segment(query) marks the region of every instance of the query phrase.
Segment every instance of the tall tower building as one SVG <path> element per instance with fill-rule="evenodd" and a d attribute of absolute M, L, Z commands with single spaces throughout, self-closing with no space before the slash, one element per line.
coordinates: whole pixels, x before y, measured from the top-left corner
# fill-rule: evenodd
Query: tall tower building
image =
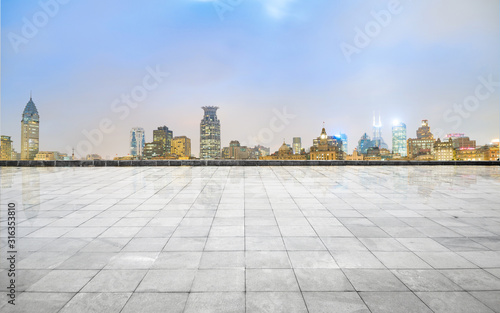
<path fill-rule="evenodd" d="M 342 151 L 346 153 L 347 155 L 348 151 L 348 138 L 346 134 L 345 133 L 341 133 L 337 136 L 342 142 Z"/>
<path fill-rule="evenodd" d="M 395 123 L 392 128 L 392 149 L 393 153 L 399 153 L 402 157 L 406 157 L 407 155 L 407 143 L 406 138 L 407 140 L 406 131 L 406 126 L 404 123 L 400 122 L 401 123 Z"/>
<path fill-rule="evenodd" d="M 428 120 L 422 120 L 421 126 L 417 129 L 416 134 L 417 132 L 417 139 L 433 139 L 433 135 L 430 131 L 430 128 L 428 124 Z"/>
<path fill-rule="evenodd" d="M 209 159 L 220 158 L 221 154 L 220 122 L 220 121 L 217 117 L 216 110 L 217 112 L 218 107 L 214 106 L 205 106 L 201 108 L 204 110 L 204 115 L 200 125 L 200 159 Z"/>
<path fill-rule="evenodd" d="M 143 154 L 145 143 L 145 132 L 143 128 L 139 127 L 136 127 L 131 129 L 130 136 L 130 155 L 139 158 L 143 156 Z"/>
<path fill-rule="evenodd" d="M 293 144 L 292 142 L 293 152 L 295 154 L 300 154 L 301 152 L 302 147 L 301 146 L 301 137 L 293 137 Z"/>
<path fill-rule="evenodd" d="M 158 129 L 157 130 L 153 130 L 153 142 L 161 142 L 161 148 L 163 152 L 163 155 L 170 154 L 172 153 L 171 148 L 172 147 L 173 131 L 169 130 L 170 129 L 166 126 L 161 126 L 163 127 L 158 127 Z"/>
<path fill-rule="evenodd" d="M 39 150 L 39 114 L 30 94 L 30 99 L 25 108 L 22 115 L 21 128 L 21 160 L 33 160 L 38 152 Z"/>
<path fill-rule="evenodd" d="M 382 132 L 381 130 L 382 126 L 381 122 L 380 113 L 379 116 L 378 123 L 376 123 L 375 118 L 375 114 L 373 117 L 373 146 L 381 149 L 383 148 L 387 149 L 388 147 L 386 143 L 384 141 L 382 137 Z"/>

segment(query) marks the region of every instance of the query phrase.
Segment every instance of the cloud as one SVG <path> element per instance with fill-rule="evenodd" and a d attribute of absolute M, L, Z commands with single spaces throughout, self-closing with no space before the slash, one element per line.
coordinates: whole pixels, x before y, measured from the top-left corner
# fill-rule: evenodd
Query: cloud
<path fill-rule="evenodd" d="M 289 15 L 290 14 L 289 7 L 296 0 L 260 0 L 266 11 L 269 15 L 270 16 L 276 19 L 281 19 Z"/>

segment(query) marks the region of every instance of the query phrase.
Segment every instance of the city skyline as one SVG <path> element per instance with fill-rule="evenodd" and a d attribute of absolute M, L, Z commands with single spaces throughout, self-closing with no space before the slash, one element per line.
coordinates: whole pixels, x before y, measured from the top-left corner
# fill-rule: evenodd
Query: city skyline
<path fill-rule="evenodd" d="M 199 119 L 194 113 L 202 106 L 220 106 L 219 119 L 224 122 L 220 140 L 224 145 L 237 138 L 245 146 L 264 145 L 273 148 L 280 146 L 283 138 L 302 137 L 304 145 L 317 136 L 317 127 L 325 120 L 329 134 L 346 133 L 350 152 L 364 132 L 371 134 L 370 121 L 374 110 L 382 116 L 382 135 L 390 149 L 392 120 L 397 119 L 405 122 L 408 130 L 416 129 L 423 118 L 431 121 L 434 129 L 443 129 L 442 135 L 461 131 L 484 145 L 499 136 L 498 55 L 500 51 L 498 2 L 485 0 L 453 7 L 453 1 L 430 2 L 400 1 L 389 22 L 359 53 L 352 54 L 347 61 L 344 48 L 361 38 L 358 29 L 365 34 L 365 26 L 378 24 L 380 12 L 389 12 L 388 1 L 354 1 L 347 3 L 284 1 L 243 1 L 221 19 L 212 2 L 191 0 L 132 4 L 115 11 L 111 10 L 118 2 L 101 4 L 96 12 L 94 2 L 60 4 L 57 13 L 26 42 L 16 45 L 11 42 L 12 35 L 22 35 L 25 16 L 28 20 L 45 9 L 36 3 L 2 3 L 2 75 L 4 79 L 2 91 L 1 135 L 11 136 L 15 150 L 19 151 L 21 140 L 17 121 L 31 88 L 44 121 L 40 133 L 41 149 L 65 152 L 86 138 L 83 132 L 96 129 L 103 118 L 112 120 L 114 128 L 91 153 L 114 156 L 127 154 L 129 132 L 132 127 L 144 127 L 149 142 L 152 131 L 159 125 L 164 125 L 192 139 L 192 147 L 199 147 Z M 126 107 L 122 95 L 130 95 L 145 82 L 153 88 L 133 107 Z M 271 140 L 258 142 L 259 134 L 282 116 L 291 116 L 272 133 Z M 93 15 L 92 25 L 83 17 L 87 15 Z M 426 25 L 417 23 L 424 15 Z M 480 86 L 480 97 L 473 97 Z M 113 107 L 116 98 L 121 102 Z"/>

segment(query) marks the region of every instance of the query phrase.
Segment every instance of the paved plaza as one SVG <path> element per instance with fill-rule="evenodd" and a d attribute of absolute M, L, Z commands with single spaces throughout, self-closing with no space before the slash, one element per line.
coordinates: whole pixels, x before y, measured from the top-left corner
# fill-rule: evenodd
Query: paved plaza
<path fill-rule="evenodd" d="M 148 312 L 312 312 L 500 312 L 500 167 L 460 166 L 278 167 L 201 167 L 1 168 L 1 229 L 0 312 Z M 16 306 L 8 304 L 7 206 L 12 202 L 16 204 Z"/>

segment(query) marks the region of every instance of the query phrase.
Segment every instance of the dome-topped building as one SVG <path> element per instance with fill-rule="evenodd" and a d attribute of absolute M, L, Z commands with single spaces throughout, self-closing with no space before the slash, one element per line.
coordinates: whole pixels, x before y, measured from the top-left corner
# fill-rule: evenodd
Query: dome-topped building
<path fill-rule="evenodd" d="M 26 105 L 22 115 L 21 126 L 21 160 L 33 160 L 38 152 L 39 150 L 39 114 L 34 102 L 30 94 L 30 100 Z"/>

